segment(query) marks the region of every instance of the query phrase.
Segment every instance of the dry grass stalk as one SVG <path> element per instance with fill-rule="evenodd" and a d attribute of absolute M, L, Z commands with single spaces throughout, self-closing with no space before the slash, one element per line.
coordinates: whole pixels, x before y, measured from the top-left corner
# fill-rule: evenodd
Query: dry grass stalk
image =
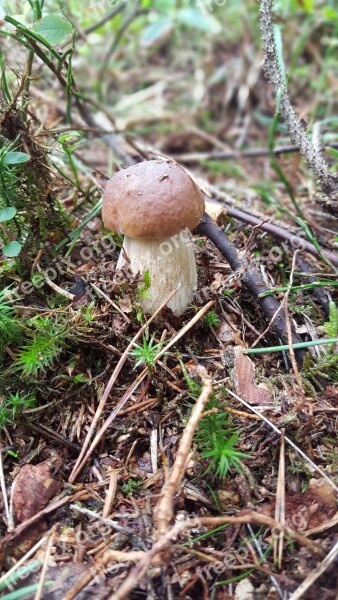
<path fill-rule="evenodd" d="M 42 595 L 48 564 L 49 559 L 54 541 L 56 531 L 59 525 L 57 524 L 53 526 L 51 531 L 47 546 L 43 563 L 42 568 L 39 579 L 38 587 L 34 596 L 34 600 L 40 600 Z"/>
<path fill-rule="evenodd" d="M 158 536 L 163 536 L 167 530 L 173 517 L 174 511 L 174 497 L 178 490 L 184 476 L 189 459 L 193 437 L 206 405 L 212 392 L 212 380 L 205 368 L 199 366 L 196 370 L 202 381 L 202 391 L 193 409 L 188 422 L 183 432 L 175 460 L 172 468 L 163 486 L 160 499 L 155 509 L 155 519 L 157 523 L 157 530 Z"/>
<path fill-rule="evenodd" d="M 285 524 L 285 433 L 283 428 L 281 432 L 280 455 L 279 460 L 279 467 L 276 496 L 275 518 L 284 528 Z M 274 563 L 277 562 L 279 570 L 281 568 L 283 549 L 284 533 L 282 528 L 274 542 Z"/>

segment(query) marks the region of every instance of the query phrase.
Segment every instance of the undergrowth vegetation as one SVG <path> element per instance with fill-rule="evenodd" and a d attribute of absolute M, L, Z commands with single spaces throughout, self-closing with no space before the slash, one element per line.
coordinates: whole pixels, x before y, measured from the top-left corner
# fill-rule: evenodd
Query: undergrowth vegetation
<path fill-rule="evenodd" d="M 70 495 L 88 488 L 88 496 L 77 506 L 115 525 L 123 548 L 137 547 L 145 552 L 157 535 L 153 508 L 177 458 L 179 445 L 206 385 L 195 371 L 200 364 L 213 379 L 213 388 L 195 430 L 182 481 L 173 494 L 173 514 L 213 516 L 254 509 L 277 519 L 275 501 L 284 485 L 286 509 L 294 516 L 307 492 L 306 524 L 331 544 L 331 525 L 321 530 L 324 517 L 331 518 L 331 484 L 336 476 L 334 445 L 338 373 L 337 222 L 314 202 L 316 180 L 292 147 L 275 98 L 263 76 L 258 4 L 253 0 L 239 1 L 141 0 L 134 2 L 31 0 L 24 2 L 3 1 L 0 16 L 0 435 L 4 449 L 0 457 L 0 484 L 9 487 L 23 464 L 34 466 L 52 455 L 61 457 L 60 477 Z M 139 300 L 147 297 L 151 283 L 149 271 L 134 277 L 115 269 L 124 236 L 105 231 L 100 218 L 102 193 L 108 178 L 121 167 L 158 156 L 169 157 L 185 168 L 218 204 L 214 219 L 246 266 L 232 267 L 206 236 L 195 231 L 193 241 L 198 267 L 198 288 L 194 301 L 181 318 L 165 307 L 153 321 L 143 313 Z M 280 0 L 273 5 L 279 65 L 293 103 L 317 149 L 322 146 L 332 174 L 338 173 L 337 64 L 338 12 L 334 2 Z M 275 542 L 265 530 L 249 524 L 237 538 L 236 527 L 184 532 L 190 541 L 174 545 L 178 555 L 186 545 L 197 545 L 160 579 L 154 565 L 147 594 L 163 598 L 163 580 L 168 581 L 168 598 L 206 597 L 210 590 L 195 577 L 196 565 L 219 564 L 226 541 L 235 552 L 241 547 L 250 548 L 244 566 L 207 578 L 214 598 L 232 596 L 232 584 L 249 577 L 267 598 L 274 584 L 281 599 L 281 586 L 292 590 L 314 563 L 305 543 L 299 568 L 296 541 L 284 545 L 285 572 L 277 563 Z M 92 540 L 80 549 L 65 534 L 66 555 L 88 564 L 102 556 Z M 46 518 L 48 528 L 58 521 L 86 531 L 88 514 L 74 513 L 64 507 L 60 517 Z M 254 295 L 244 276 L 246 267 L 258 273 L 267 291 Z M 285 310 L 287 329 L 284 344 L 273 326 Z M 261 300 L 272 297 L 281 308 L 267 318 Z M 320 500 L 310 486 L 315 477 L 330 487 Z M 86 459 L 73 479 L 74 469 L 82 448 Z M 130 530 L 142 516 L 148 524 L 131 535 Z M 0 526 L 0 535 L 7 536 L 8 514 Z M 6 567 L 17 563 L 10 545 Z M 291 347 L 293 331 L 302 342 Z M 119 566 L 115 589 L 121 585 Z M 287 466 L 281 467 L 280 450 Z M 290 446 L 284 447 L 284 430 Z"/>

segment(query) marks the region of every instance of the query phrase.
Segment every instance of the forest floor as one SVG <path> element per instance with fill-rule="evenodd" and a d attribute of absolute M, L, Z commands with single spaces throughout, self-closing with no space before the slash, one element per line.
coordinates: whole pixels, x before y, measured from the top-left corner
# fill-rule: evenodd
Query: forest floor
<path fill-rule="evenodd" d="M 328 600 L 337 598 L 337 468 L 336 423 L 338 399 L 337 221 L 315 202 L 315 182 L 301 159 L 291 147 L 285 126 L 275 118 L 275 99 L 261 69 L 262 57 L 249 26 L 243 24 L 245 43 L 189 33 L 187 46 L 183 35 L 174 42 L 168 31 L 140 48 L 136 30 L 99 63 L 107 38 L 80 27 L 77 16 L 65 13 L 79 30 L 70 72 L 66 56 L 58 69 L 56 56 L 25 30 L 15 29 L 18 39 L 2 38 L 3 67 L 0 119 L 0 228 L 4 250 L 0 258 L 0 427 L 1 593 L 4 598 L 85 599 L 96 598 L 239 600 L 317 598 Z M 206 209 L 228 249 L 217 249 L 208 222 L 192 233 L 198 269 L 198 292 L 192 306 L 179 318 L 164 305 L 155 317 L 144 315 L 138 301 L 148 285 L 142 278 L 112 282 L 123 238 L 105 231 L 100 217 L 102 193 L 108 179 L 119 168 L 158 156 L 177 161 L 194 178 L 208 198 Z M 325 22 L 312 27 L 297 50 L 300 67 L 293 67 L 290 92 L 300 117 L 310 121 L 320 114 L 326 159 L 333 164 L 338 138 L 334 94 L 338 84 L 337 62 L 323 46 L 332 29 Z M 285 34 L 288 39 L 298 28 L 300 16 Z M 307 348 L 291 349 L 296 340 Z M 33 71 L 29 52 L 35 52 Z M 314 345 L 325 338 L 336 341 Z M 317 81 L 316 94 L 309 83 Z"/>

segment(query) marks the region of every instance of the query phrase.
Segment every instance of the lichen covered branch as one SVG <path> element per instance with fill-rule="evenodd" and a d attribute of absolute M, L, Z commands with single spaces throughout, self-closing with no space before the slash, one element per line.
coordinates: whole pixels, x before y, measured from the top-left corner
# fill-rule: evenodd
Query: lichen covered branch
<path fill-rule="evenodd" d="M 298 149 L 300 153 L 305 159 L 309 167 L 319 182 L 323 192 L 324 193 L 317 196 L 316 200 L 322 205 L 325 210 L 329 210 L 338 216 L 338 179 L 336 174 L 331 173 L 328 166 L 319 149 L 314 144 L 308 134 L 304 125 L 300 120 L 292 106 L 288 92 L 285 77 L 278 56 L 272 15 L 273 5 L 273 0 L 261 0 L 260 9 L 260 23 L 262 35 L 264 55 L 264 71 L 267 78 L 274 87 L 275 94 L 278 95 L 278 108 L 288 128 L 291 139 L 293 143 Z"/>

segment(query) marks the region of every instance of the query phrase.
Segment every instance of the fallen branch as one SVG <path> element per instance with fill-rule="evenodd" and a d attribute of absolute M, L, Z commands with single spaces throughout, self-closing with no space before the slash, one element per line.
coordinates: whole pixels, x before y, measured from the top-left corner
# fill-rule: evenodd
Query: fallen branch
<path fill-rule="evenodd" d="M 273 223 L 267 222 L 262 222 L 262 218 L 256 216 L 236 208 L 226 205 L 222 200 L 222 203 L 225 208 L 228 215 L 235 219 L 250 225 L 256 226 L 263 231 L 265 231 L 274 237 L 290 243 L 291 247 L 294 249 L 304 250 L 304 251 L 319 259 L 320 254 L 313 244 L 312 244 L 307 240 L 300 237 L 288 231 L 288 230 Z M 321 252 L 332 264 L 338 267 L 338 254 L 323 248 Z"/>
<path fill-rule="evenodd" d="M 288 337 L 285 311 L 281 309 L 281 305 L 275 297 L 271 295 L 262 298 L 260 295 L 268 290 L 260 274 L 253 270 L 247 263 L 245 259 L 239 259 L 236 247 L 230 242 L 225 234 L 220 227 L 214 223 L 210 216 L 205 213 L 202 220 L 196 229 L 197 233 L 204 235 L 217 247 L 229 263 L 232 270 L 240 272 L 240 276 L 241 280 L 260 306 L 264 315 L 268 321 L 274 320 L 274 328 L 281 339 L 289 342 Z M 305 352 L 301 349 L 296 352 L 297 363 L 301 365 Z M 292 331 L 292 344 L 303 342 L 296 332 Z M 268 302 L 265 301 L 269 298 Z"/>
<path fill-rule="evenodd" d="M 319 182 L 323 193 L 316 198 L 317 202 L 322 205 L 325 210 L 329 211 L 333 214 L 338 215 L 338 175 L 330 172 L 328 164 L 323 157 L 319 148 L 313 142 L 306 131 L 306 127 L 300 119 L 293 108 L 287 88 L 286 78 L 282 61 L 278 55 L 272 14 L 273 6 L 273 0 L 260 0 L 260 24 L 263 42 L 264 58 L 264 70 L 266 77 L 272 85 L 277 99 L 277 110 L 282 116 L 287 126 L 291 140 L 305 160 L 314 176 Z"/>

